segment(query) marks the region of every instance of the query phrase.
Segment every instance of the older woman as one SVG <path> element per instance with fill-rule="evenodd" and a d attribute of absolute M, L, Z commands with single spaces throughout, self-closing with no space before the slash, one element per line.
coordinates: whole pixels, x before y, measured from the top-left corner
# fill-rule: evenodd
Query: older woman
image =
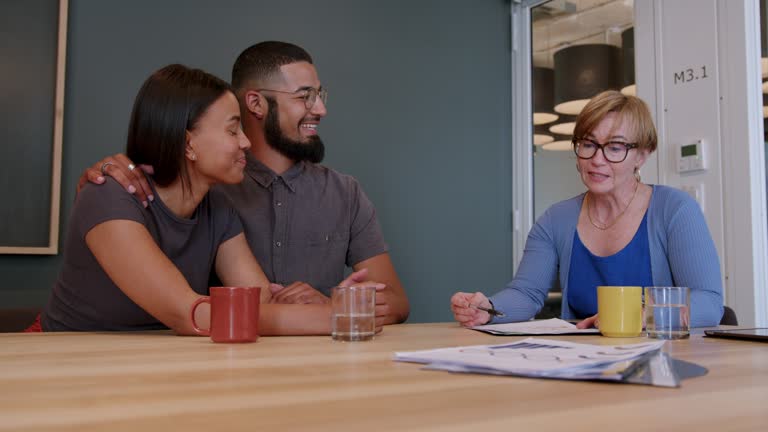
<path fill-rule="evenodd" d="M 591 326 L 596 319 L 597 307 L 596 287 L 601 285 L 664 286 L 688 286 L 691 291 L 691 327 L 718 325 L 723 310 L 722 287 L 719 261 L 714 244 L 699 206 L 688 194 L 670 187 L 642 184 L 638 171 L 657 146 L 657 135 L 649 110 L 641 99 L 614 91 L 606 91 L 594 97 L 578 116 L 574 132 L 573 146 L 577 159 L 577 170 L 588 192 L 551 206 L 537 221 L 528 236 L 524 254 L 516 276 L 503 290 L 488 298 L 482 293 L 456 293 L 450 300 L 455 319 L 464 326 L 529 320 L 540 310 L 549 290 L 558 276 L 562 292 L 562 319 L 583 319 L 579 327 Z M 491 317 L 488 313 L 472 306 L 491 307 L 504 312 L 505 318 Z"/>

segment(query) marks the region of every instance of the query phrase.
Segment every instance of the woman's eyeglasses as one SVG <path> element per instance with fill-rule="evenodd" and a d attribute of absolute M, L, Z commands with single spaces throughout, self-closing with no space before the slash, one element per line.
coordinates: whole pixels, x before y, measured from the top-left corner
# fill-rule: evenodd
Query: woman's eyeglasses
<path fill-rule="evenodd" d="M 625 160 L 630 150 L 638 147 L 638 143 L 628 143 L 621 141 L 609 141 L 604 144 L 601 144 L 593 140 L 584 138 L 574 138 L 572 141 L 574 147 L 574 151 L 578 158 L 587 160 L 593 158 L 597 153 L 598 149 L 602 150 L 604 158 L 609 162 L 614 163 L 620 163 Z"/>

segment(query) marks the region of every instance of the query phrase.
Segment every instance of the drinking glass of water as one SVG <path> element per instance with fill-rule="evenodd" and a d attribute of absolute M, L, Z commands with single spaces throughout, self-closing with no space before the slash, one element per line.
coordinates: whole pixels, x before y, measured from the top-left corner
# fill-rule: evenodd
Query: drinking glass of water
<path fill-rule="evenodd" d="M 333 288 L 331 293 L 332 313 L 332 339 L 342 341 L 365 341 L 373 339 L 375 332 L 375 286 L 355 286 L 343 287 L 339 286 Z"/>
<path fill-rule="evenodd" d="M 688 287 L 645 287 L 644 292 L 645 314 L 645 326 L 648 337 L 663 339 L 681 339 L 690 337 L 690 291 Z"/>

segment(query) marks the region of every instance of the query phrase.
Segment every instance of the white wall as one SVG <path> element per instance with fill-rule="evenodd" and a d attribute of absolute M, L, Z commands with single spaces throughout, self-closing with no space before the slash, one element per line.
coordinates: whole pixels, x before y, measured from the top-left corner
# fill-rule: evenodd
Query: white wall
<path fill-rule="evenodd" d="M 759 50 L 759 29 L 756 0 L 655 0 L 636 2 L 636 25 L 635 29 L 638 94 L 652 106 L 660 137 L 656 163 L 659 183 L 699 191 L 699 199 L 721 259 L 726 304 L 734 308 L 742 325 L 768 325 L 766 309 L 766 249 L 765 174 L 760 103 Z M 680 146 L 702 139 L 708 169 L 693 173 L 677 173 L 677 156 Z"/>

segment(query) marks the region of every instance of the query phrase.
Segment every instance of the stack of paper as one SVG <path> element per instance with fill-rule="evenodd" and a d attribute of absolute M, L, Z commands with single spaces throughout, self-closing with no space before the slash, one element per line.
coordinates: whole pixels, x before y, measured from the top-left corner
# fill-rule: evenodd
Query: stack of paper
<path fill-rule="evenodd" d="M 652 364 L 651 359 L 656 358 L 657 366 L 660 359 L 668 362 L 667 356 L 658 357 L 665 341 L 657 341 L 628 345 L 618 345 L 614 346 L 583 344 L 561 341 L 529 338 L 512 344 L 469 346 L 421 351 L 403 352 L 396 352 L 393 360 L 428 364 L 427 368 L 447 371 L 578 380 L 598 380 L 625 381 L 629 377 L 637 374 L 639 369 L 647 368 Z M 657 385 L 674 386 L 679 385 L 679 381 L 674 375 L 670 378 L 645 383 Z M 645 376 L 649 372 L 644 370 Z"/>
<path fill-rule="evenodd" d="M 501 324 L 492 324 L 472 327 L 472 329 L 496 335 L 547 335 L 600 334 L 599 330 L 595 328 L 583 329 L 577 329 L 575 325 L 561 319 L 553 318 L 545 320 L 538 320 Z"/>

